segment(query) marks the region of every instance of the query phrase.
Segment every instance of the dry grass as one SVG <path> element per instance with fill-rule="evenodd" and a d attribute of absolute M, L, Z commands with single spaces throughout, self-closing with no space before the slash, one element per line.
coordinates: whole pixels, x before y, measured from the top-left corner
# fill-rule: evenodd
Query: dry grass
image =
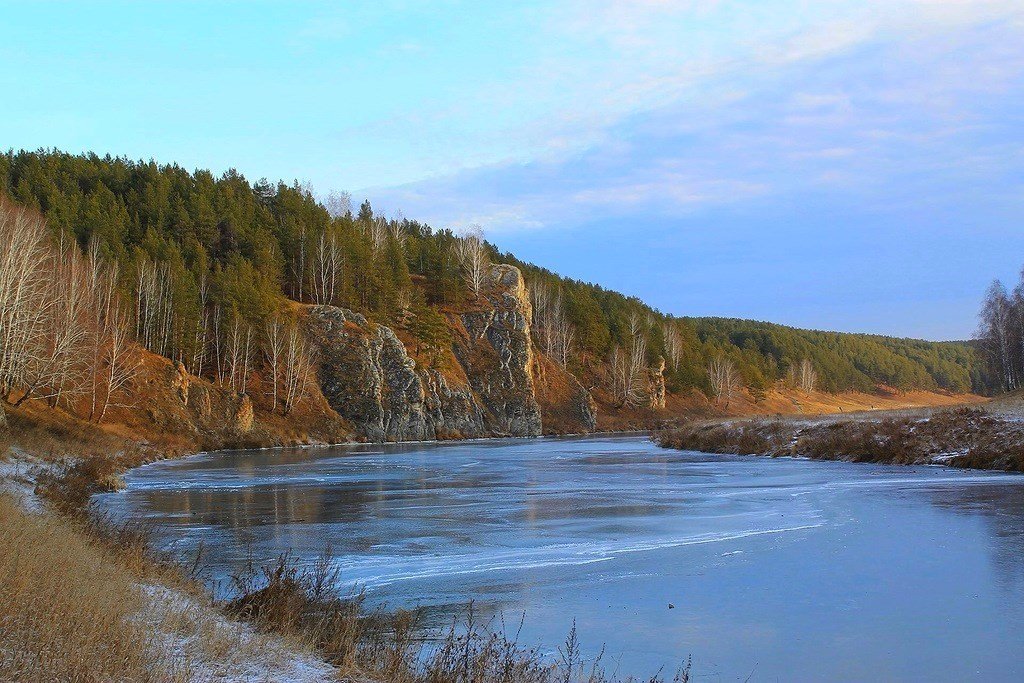
<path fill-rule="evenodd" d="M 221 614 L 185 569 L 151 553 L 146 532 L 98 518 L 27 513 L 6 496 L 0 496 L 0 681 L 31 682 L 273 680 L 333 680 L 335 670 L 304 649 L 275 636 L 258 634 L 248 627 Z"/>
<path fill-rule="evenodd" d="M 361 596 L 343 598 L 336 571 L 331 567 L 329 548 L 308 567 L 301 567 L 285 555 L 273 567 L 257 569 L 250 563 L 232 579 L 235 595 L 226 608 L 230 615 L 251 622 L 260 629 L 303 641 L 349 677 L 401 683 L 607 683 L 618 679 L 604 671 L 600 659 L 585 664 L 574 626 L 559 652 L 558 661 L 552 661 L 537 650 L 519 645 L 518 634 L 509 634 L 501 623 L 479 622 L 471 605 L 463 619 L 455 621 L 447 631 L 433 636 L 420 628 L 417 612 L 363 612 Z M 688 661 L 676 673 L 673 683 L 688 683 L 690 678 Z M 654 683 L 665 681 L 660 674 L 645 680 Z"/>
<path fill-rule="evenodd" d="M 960 407 L 934 411 L 892 411 L 882 414 L 865 413 L 840 417 L 809 419 L 740 420 L 717 422 L 693 422 L 655 435 L 655 440 L 664 447 L 715 453 L 753 454 L 777 456 L 786 455 L 801 455 L 813 458 L 896 464 L 923 464 L 937 462 L 959 467 L 1024 471 L 1024 421 L 974 407 Z"/>
<path fill-rule="evenodd" d="M 0 496 L 0 676 L 0 680 L 30 682 L 122 680 L 153 681 L 173 680 L 174 671 L 153 659 L 150 645 L 151 631 L 132 619 L 143 607 L 143 601 L 129 574 L 103 549 L 88 541 L 70 522 L 51 516 L 25 514 L 10 498 Z"/>

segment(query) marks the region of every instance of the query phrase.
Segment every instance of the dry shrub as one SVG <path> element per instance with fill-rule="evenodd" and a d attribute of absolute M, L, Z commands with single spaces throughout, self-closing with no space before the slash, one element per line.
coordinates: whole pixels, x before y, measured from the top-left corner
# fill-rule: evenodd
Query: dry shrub
<path fill-rule="evenodd" d="M 754 420 L 708 423 L 695 422 L 654 435 L 656 442 L 665 447 L 716 453 L 757 454 L 779 455 L 792 453 L 822 459 L 899 464 L 917 464 L 933 462 L 936 456 L 943 456 L 943 462 L 955 467 L 1024 471 L 1024 422 L 1009 420 L 974 407 L 960 407 L 938 411 L 926 416 L 919 414 L 891 414 L 882 419 L 837 417 L 812 423 L 798 420 L 769 422 Z"/>
<path fill-rule="evenodd" d="M 418 611 L 364 612 L 362 595 L 345 597 L 331 563 L 329 547 L 310 566 L 302 567 L 288 555 L 281 556 L 274 566 L 257 570 L 251 561 L 231 579 L 235 597 L 228 602 L 227 614 L 253 623 L 260 630 L 276 633 L 304 642 L 345 674 L 396 683 L 486 683 L 499 680 L 508 683 L 605 683 L 616 680 L 602 669 L 600 660 L 584 664 L 574 627 L 559 653 L 559 660 L 553 663 L 536 650 L 518 644 L 518 633 L 510 636 L 500 623 L 496 628 L 492 620 L 479 624 L 471 604 L 463 618 L 455 620 L 447 631 L 432 637 L 420 626 Z M 673 680 L 677 683 L 689 682 L 689 662 L 681 666 Z M 660 675 L 647 679 L 652 683 L 663 681 Z"/>
<path fill-rule="evenodd" d="M 10 498 L 0 495 L 0 680 L 29 682 L 122 680 L 143 681 L 170 681 L 172 672 L 153 661 L 149 648 L 150 632 L 133 619 L 144 603 L 129 575 L 101 548 L 89 542 L 72 523 L 50 515 L 27 515 Z"/>
<path fill-rule="evenodd" d="M 798 440 L 795 450 L 801 454 L 819 458 L 851 460 L 857 462 L 881 462 L 899 464 L 912 464 L 920 461 L 926 454 L 921 437 L 914 432 L 915 421 L 887 419 L 878 422 L 860 422 L 848 421 L 834 422 L 819 428 L 807 430 Z"/>
<path fill-rule="evenodd" d="M 63 463 L 57 468 L 42 475 L 39 481 L 39 491 L 50 504 L 60 513 L 76 517 L 83 516 L 87 509 L 92 495 L 99 492 L 120 490 L 123 486 L 120 474 L 123 469 L 119 458 L 106 455 L 97 455 Z"/>
<path fill-rule="evenodd" d="M 658 433 L 654 438 L 661 446 L 710 453 L 777 455 L 788 454 L 788 447 L 793 431 L 791 427 L 778 420 L 767 421 L 750 420 L 736 423 L 713 423 L 691 422 L 677 428 Z"/>

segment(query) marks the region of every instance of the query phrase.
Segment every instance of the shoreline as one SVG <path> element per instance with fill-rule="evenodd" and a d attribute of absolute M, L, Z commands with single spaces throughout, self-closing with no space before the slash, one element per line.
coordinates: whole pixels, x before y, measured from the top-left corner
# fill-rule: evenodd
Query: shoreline
<path fill-rule="evenodd" d="M 1024 401 L 1019 397 L 1005 397 L 985 404 L 944 408 L 920 408 L 821 416 L 695 420 L 675 428 L 658 431 L 652 435 L 652 441 L 661 447 L 711 453 L 786 457 L 902 465 L 931 465 L 951 468 L 1024 472 Z"/>

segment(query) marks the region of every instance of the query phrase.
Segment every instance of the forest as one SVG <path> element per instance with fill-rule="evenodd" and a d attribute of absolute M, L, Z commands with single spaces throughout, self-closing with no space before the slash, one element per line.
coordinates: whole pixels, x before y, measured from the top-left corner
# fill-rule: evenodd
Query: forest
<path fill-rule="evenodd" d="M 1009 355 L 1016 368 L 993 375 L 972 344 L 805 330 L 755 321 L 667 316 L 636 299 L 586 282 L 568 279 L 494 248 L 479 229 L 459 234 L 397 215 L 381 216 L 365 200 L 357 208 L 345 192 L 321 194 L 297 182 L 250 181 L 233 169 L 218 177 L 206 170 L 187 171 L 179 165 L 42 150 L 0 153 L 0 189 L 5 246 L 0 285 L 12 298 L 22 297 L 21 289 L 37 287 L 37 297 L 65 302 L 23 319 L 5 319 L 0 362 L 0 389 L 8 402 L 31 395 L 59 403 L 66 385 L 91 396 L 92 414 L 102 416 L 103 405 L 121 380 L 116 357 L 132 339 L 156 353 L 181 362 L 191 373 L 246 392 L 255 365 L 272 378 L 275 406 L 286 412 L 299 396 L 313 360 L 293 324 L 295 302 L 343 306 L 401 330 L 427 348 L 443 349 L 449 342 L 445 316 L 474 303 L 488 262 L 515 264 L 524 272 L 533 305 L 535 344 L 553 360 L 578 376 L 604 369 L 608 391 L 624 404 L 633 401 L 639 372 L 664 360 L 666 383 L 671 393 L 696 389 L 716 399 L 745 387 L 756 398 L 781 381 L 806 389 L 871 391 L 881 384 L 898 390 L 991 391 L 1024 382 L 1020 342 Z M 49 366 L 27 363 L 26 343 L 42 328 L 49 329 L 44 345 Z M 31 266 L 15 263 L 27 252 L 13 244 L 16 235 L 38 253 L 35 284 L 17 284 Z M 76 328 L 81 338 L 62 338 L 61 322 L 85 317 L 93 322 Z M 78 348 L 92 348 L 92 370 L 71 367 L 82 362 Z M 21 315 L 14 299 L 2 302 L 6 317 Z M 25 237 L 45 231 L 45 240 Z"/>

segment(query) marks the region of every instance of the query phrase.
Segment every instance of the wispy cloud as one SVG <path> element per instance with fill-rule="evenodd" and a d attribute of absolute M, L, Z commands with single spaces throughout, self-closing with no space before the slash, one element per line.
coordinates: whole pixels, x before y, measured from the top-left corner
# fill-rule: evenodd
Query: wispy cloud
<path fill-rule="evenodd" d="M 516 216 L 531 230 L 539 225 L 570 225 L 589 220 L 598 212 L 642 210 L 661 213 L 756 200 L 826 184 L 855 191 L 883 187 L 889 179 L 927 172 L 910 183 L 947 182 L 960 171 L 950 162 L 989 145 L 986 129 L 1004 126 L 1014 107 L 994 113 L 1024 74 L 1024 11 L 1017 3 L 911 0 L 846 7 L 843 3 L 822 3 L 833 10 L 827 18 L 801 26 L 781 25 L 737 45 L 732 37 L 709 40 L 717 49 L 686 54 L 670 44 L 656 56 L 651 27 L 698 21 L 728 8 L 726 3 L 613 3 L 562 15 L 550 30 L 568 35 L 595 33 L 590 39 L 621 49 L 634 62 L 631 76 L 617 66 L 603 74 L 601 62 L 571 68 L 574 79 L 595 71 L 602 73 L 596 84 L 570 85 L 564 72 L 549 74 L 547 87 L 565 87 L 573 102 L 552 101 L 542 117 L 517 121 L 503 132 L 522 144 L 504 158 L 423 183 L 445 197 L 447 209 L 430 211 L 439 221 L 458 221 L 479 202 L 505 207 L 488 213 L 501 217 L 499 229 L 514 229 Z M 402 193 L 378 189 L 371 194 L 395 202 Z"/>

